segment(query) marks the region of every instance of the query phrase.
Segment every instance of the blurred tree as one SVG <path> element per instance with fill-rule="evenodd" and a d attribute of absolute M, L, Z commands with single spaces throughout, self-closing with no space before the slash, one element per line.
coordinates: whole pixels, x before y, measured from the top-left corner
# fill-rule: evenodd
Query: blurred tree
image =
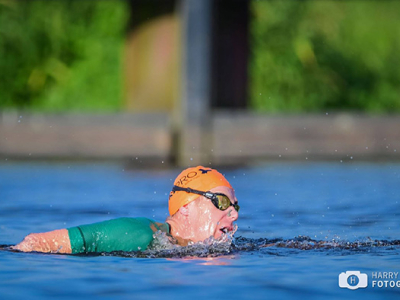
<path fill-rule="evenodd" d="M 267 0 L 261 1 L 251 0 L 250 47 L 251 57 L 249 67 L 250 103 L 254 109 L 269 112 L 308 112 L 328 110 L 345 110 L 375 112 L 400 112 L 400 71 L 398 67 L 400 59 L 400 1 L 358 0 L 345 1 L 321 0 Z M 109 1 L 47 0 L 0 0 L 0 109 L 13 108 L 26 108 L 47 111 L 76 110 L 99 110 L 116 111 L 122 108 L 123 73 L 123 55 L 129 11 L 128 2 L 123 0 Z M 144 15 L 130 21 L 143 20 Z M 221 72 L 221 82 L 225 78 Z"/>
<path fill-rule="evenodd" d="M 75 1 L 71 0 L 55 1 L 33 0 L 35 1 L 8 0 L 0 2 L 0 108 L 14 107 L 56 111 L 65 109 L 80 110 L 117 110 L 121 107 L 122 87 L 122 71 L 121 62 L 127 16 L 126 3 L 122 1 Z"/>
<path fill-rule="evenodd" d="M 345 110 L 375 112 L 400 112 L 400 72 L 399 66 L 400 40 L 400 1 L 324 1 L 252 1 L 251 44 L 252 57 L 250 65 L 251 101 L 253 107 L 262 111 L 277 112 L 308 112 L 326 110 Z"/>

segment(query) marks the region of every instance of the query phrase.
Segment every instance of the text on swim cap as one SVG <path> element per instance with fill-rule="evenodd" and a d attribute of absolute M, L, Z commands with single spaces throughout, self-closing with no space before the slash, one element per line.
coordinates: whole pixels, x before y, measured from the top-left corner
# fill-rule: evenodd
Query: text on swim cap
<path fill-rule="evenodd" d="M 191 171 L 193 172 L 189 172 L 188 174 L 183 176 L 177 180 L 176 185 L 181 186 L 188 183 L 195 178 L 199 177 L 198 176 L 198 172 L 196 171 Z"/>

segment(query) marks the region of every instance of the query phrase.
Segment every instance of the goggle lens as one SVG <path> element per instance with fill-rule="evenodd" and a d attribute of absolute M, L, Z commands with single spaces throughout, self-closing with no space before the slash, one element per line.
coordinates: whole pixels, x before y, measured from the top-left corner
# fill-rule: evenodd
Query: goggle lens
<path fill-rule="evenodd" d="M 235 208 L 237 212 L 239 212 L 240 206 L 237 204 L 232 204 L 229 198 L 225 195 L 220 194 L 216 194 L 216 196 L 218 200 L 218 207 L 220 210 L 224 210 L 228 209 L 231 205 Z"/>

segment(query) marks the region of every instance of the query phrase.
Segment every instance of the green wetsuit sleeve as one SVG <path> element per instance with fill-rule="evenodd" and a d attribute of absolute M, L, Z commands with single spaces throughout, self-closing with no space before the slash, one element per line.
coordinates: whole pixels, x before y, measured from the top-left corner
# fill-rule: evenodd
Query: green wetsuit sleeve
<path fill-rule="evenodd" d="M 145 218 L 119 218 L 102 222 L 74 227 L 68 229 L 72 252 L 74 254 L 79 253 L 100 252 L 123 251 L 132 251 L 145 250 L 153 239 L 153 235 L 155 231 L 160 229 L 158 225 L 152 220 Z"/>

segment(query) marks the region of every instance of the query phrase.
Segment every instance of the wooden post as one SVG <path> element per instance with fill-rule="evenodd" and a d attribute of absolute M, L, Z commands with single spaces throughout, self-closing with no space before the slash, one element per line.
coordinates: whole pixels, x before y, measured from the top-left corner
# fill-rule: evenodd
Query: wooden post
<path fill-rule="evenodd" d="M 177 105 L 175 120 L 175 152 L 178 165 L 185 167 L 187 166 L 201 164 L 208 164 L 211 151 L 210 139 L 211 113 L 210 109 L 211 103 L 211 31 L 211 0 L 182 0 L 180 9 L 182 24 L 182 55 L 183 59 L 182 68 L 182 90 L 181 105 Z"/>

